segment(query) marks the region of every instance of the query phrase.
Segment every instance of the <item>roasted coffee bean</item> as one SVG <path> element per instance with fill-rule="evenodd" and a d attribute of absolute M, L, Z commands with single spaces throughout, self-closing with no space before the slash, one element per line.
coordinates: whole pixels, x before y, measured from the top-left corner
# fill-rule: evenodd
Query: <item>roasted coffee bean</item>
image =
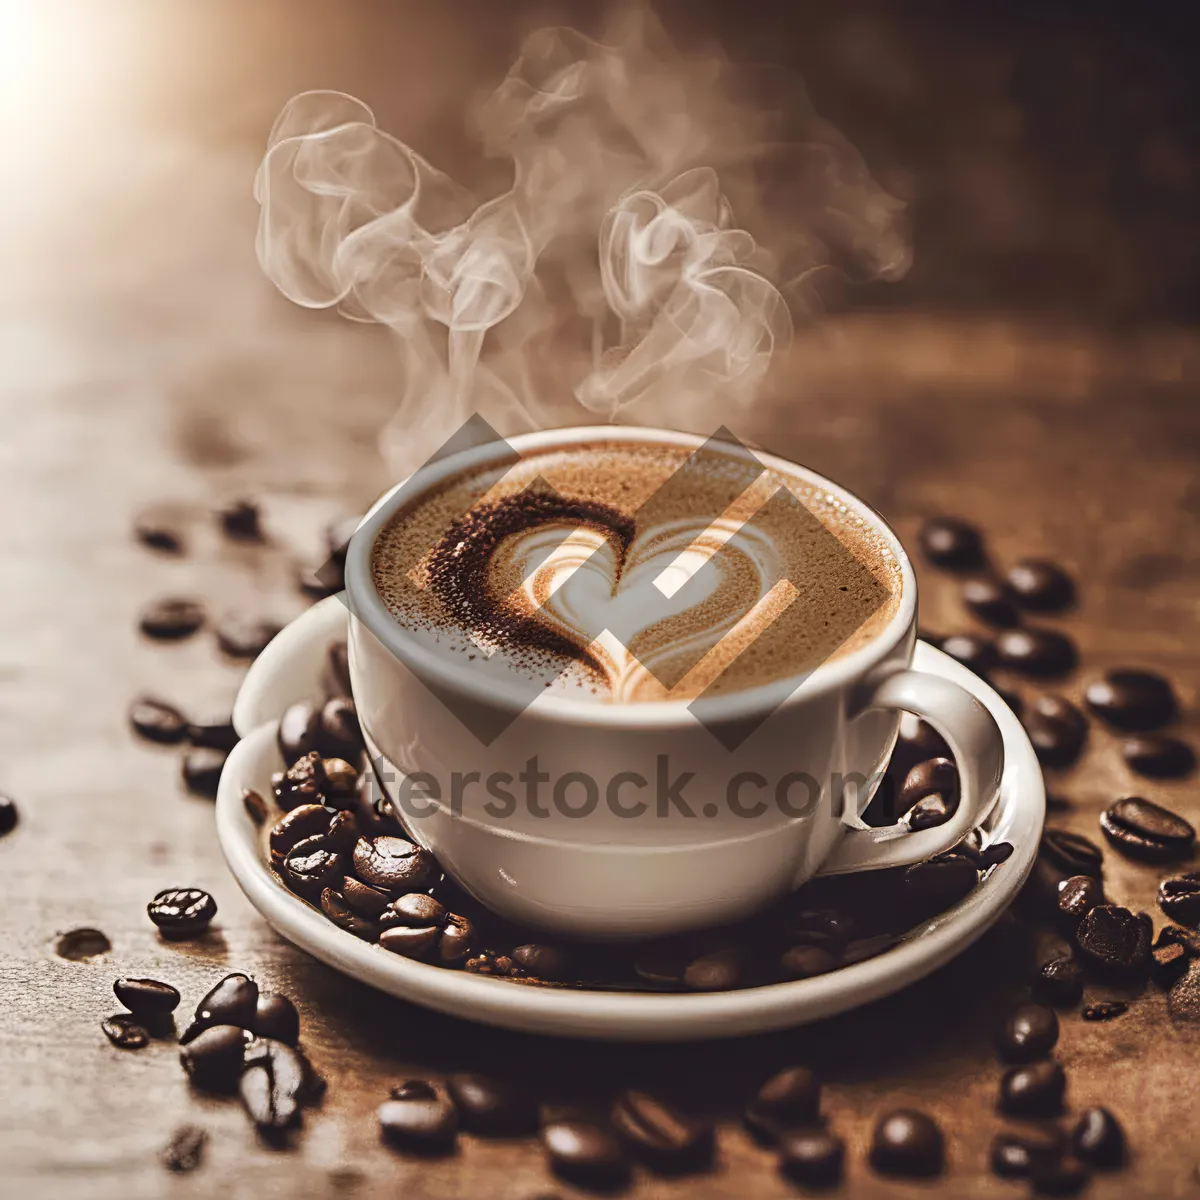
<path fill-rule="evenodd" d="M 952 759 L 945 757 L 935 757 L 915 764 L 907 773 L 901 786 L 899 801 L 901 808 L 906 811 L 918 801 L 935 793 L 943 797 L 952 810 L 957 807 L 960 786 L 958 772 Z"/>
<path fill-rule="evenodd" d="M 102 1021 L 101 1026 L 106 1036 L 113 1045 L 121 1049 L 140 1049 L 148 1044 L 149 1036 L 146 1030 L 129 1014 L 118 1014 Z"/>
<path fill-rule="evenodd" d="M 1075 596 L 1074 582 L 1062 567 L 1050 561 L 1035 559 L 1023 559 L 1014 565 L 1005 577 L 1009 591 L 1021 607 L 1032 611 L 1045 612 L 1056 612 L 1071 606 Z"/>
<path fill-rule="evenodd" d="M 355 912 L 372 920 L 377 920 L 389 906 L 392 898 L 390 893 L 366 884 L 352 876 L 347 876 L 342 881 L 341 890 L 345 903 Z"/>
<path fill-rule="evenodd" d="M 1078 656 L 1074 642 L 1066 635 L 1056 630 L 1020 628 L 1004 631 L 997 636 L 995 648 L 1000 665 L 1036 678 L 1048 678 L 1061 676 L 1076 668 Z"/>
<path fill-rule="evenodd" d="M 691 991 L 716 991 L 732 989 L 739 985 L 745 971 L 745 960 L 742 951 L 735 947 L 724 947 L 700 955 L 687 964 L 683 977 L 684 988 Z"/>
<path fill-rule="evenodd" d="M 343 877 L 348 866 L 346 858 L 326 836 L 317 835 L 298 842 L 287 854 L 280 869 L 280 873 L 286 885 L 299 895 L 314 902 L 318 902 L 323 889 L 335 887 Z"/>
<path fill-rule="evenodd" d="M 627 1090 L 617 1096 L 611 1112 L 612 1126 L 634 1155 L 656 1169 L 668 1171 L 699 1167 L 711 1161 L 713 1148 L 713 1130 L 710 1123 L 687 1116 L 659 1099 L 638 1090 Z"/>
<path fill-rule="evenodd" d="M 978 873 L 974 864 L 965 856 L 954 853 L 947 853 L 926 861 L 914 864 L 904 870 L 902 878 L 907 901 L 912 904 L 918 913 L 932 915 L 958 903 L 978 885 Z"/>
<path fill-rule="evenodd" d="M 1089 1107 L 1081 1113 L 1072 1133 L 1072 1143 L 1076 1156 L 1095 1167 L 1108 1168 L 1120 1166 L 1125 1156 L 1125 1137 L 1122 1127 L 1117 1119 L 1108 1109 L 1101 1107 Z"/>
<path fill-rule="evenodd" d="M 441 902 L 423 891 L 402 896 L 391 902 L 381 917 L 381 924 L 385 927 L 400 925 L 410 927 L 440 926 L 447 914 L 445 907 Z"/>
<path fill-rule="evenodd" d="M 1141 797 L 1128 797 L 1118 801 L 1100 815 L 1100 825 L 1110 844 L 1130 857 L 1152 862 L 1169 861 L 1190 856 L 1195 840 L 1195 830 L 1188 822 L 1170 810 Z"/>
<path fill-rule="evenodd" d="M 235 1089 L 242 1069 L 245 1051 L 253 1036 L 246 1030 L 237 1026 L 220 1024 L 205 1029 L 181 1049 L 180 1056 L 184 1069 L 194 1086 L 206 1091 L 231 1092 Z"/>
<path fill-rule="evenodd" d="M 259 996 L 258 984 L 244 973 L 236 972 L 226 976 L 205 995 L 197 1005 L 192 1023 L 180 1038 L 181 1043 L 190 1042 L 204 1030 L 216 1025 L 230 1025 L 249 1030 L 253 1029 Z"/>
<path fill-rule="evenodd" d="M 1187 743 L 1166 734 L 1146 733 L 1128 738 L 1122 745 L 1122 754 L 1125 761 L 1132 770 L 1146 777 L 1166 779 L 1180 778 L 1189 774 L 1194 770 L 1196 763 L 1195 753 Z"/>
<path fill-rule="evenodd" d="M 528 943 L 515 947 L 511 956 L 515 964 L 530 977 L 548 981 L 563 981 L 570 978 L 571 970 L 570 958 L 565 950 L 556 945 L 536 943 Z"/>
<path fill-rule="evenodd" d="M 1163 912 L 1173 921 L 1183 925 L 1193 927 L 1200 926 L 1200 872 L 1163 880 L 1160 884 L 1158 892 L 1158 903 Z"/>
<path fill-rule="evenodd" d="M 990 1158 L 992 1170 L 996 1175 L 1007 1178 L 1029 1178 L 1036 1163 L 1055 1159 L 1061 1155 L 1065 1144 L 1065 1138 L 1057 1128 L 1043 1130 L 1032 1127 L 1020 1132 L 1004 1131 L 996 1135 L 992 1143 Z"/>
<path fill-rule="evenodd" d="M 185 539 L 179 523 L 166 513 L 150 508 L 136 515 L 134 519 L 134 535 L 141 544 L 167 554 L 182 554 L 185 548 Z"/>
<path fill-rule="evenodd" d="M 1175 925 L 1169 925 L 1163 927 L 1159 932 L 1154 944 L 1155 948 L 1165 945 L 1177 944 L 1183 946 L 1190 957 L 1200 957 L 1200 932 Z"/>
<path fill-rule="evenodd" d="M 1085 1005 L 1081 1011 L 1081 1015 L 1084 1020 L 1097 1022 L 1110 1020 L 1125 1013 L 1128 1009 L 1128 1004 L 1122 1001 L 1101 1001 Z"/>
<path fill-rule="evenodd" d="M 189 1173 L 198 1168 L 202 1161 L 204 1151 L 208 1138 L 206 1131 L 196 1126 L 186 1125 L 176 1130 L 167 1146 L 163 1150 L 161 1156 L 163 1163 L 168 1170 L 179 1174 Z"/>
<path fill-rule="evenodd" d="M 518 1136 L 536 1132 L 539 1122 L 538 1107 L 531 1097 L 517 1085 L 470 1072 L 450 1075 L 446 1082 L 446 1089 L 457 1110 L 460 1127 L 474 1133 L 493 1136 Z"/>
<path fill-rule="evenodd" d="M 944 1139 L 940 1128 L 932 1118 L 920 1111 L 903 1109 L 886 1114 L 878 1120 L 874 1130 L 870 1151 L 870 1161 L 875 1170 L 884 1174 L 918 1177 L 930 1177 L 940 1173 L 944 1165 Z"/>
<path fill-rule="evenodd" d="M 889 771 L 902 781 L 909 771 L 916 763 L 935 758 L 952 758 L 952 753 L 947 743 L 932 725 L 910 713 L 903 713 L 900 717 L 896 744 L 889 765 Z"/>
<path fill-rule="evenodd" d="M 964 580 L 959 591 L 965 607 L 982 622 L 999 628 L 1010 628 L 1019 624 L 1020 618 L 1013 598 L 1005 584 L 995 578 L 984 576 Z"/>
<path fill-rule="evenodd" d="M 352 692 L 350 678 L 348 656 L 348 647 L 346 641 L 337 641 L 330 646 L 327 652 L 325 669 L 323 675 L 323 686 L 327 697 L 349 697 Z"/>
<path fill-rule="evenodd" d="M 1086 741 L 1088 729 L 1086 720 L 1078 708 L 1063 696 L 1045 695 L 1037 698 L 1024 718 L 1023 724 L 1040 762 L 1046 767 L 1063 768 L 1070 766 L 1077 760 Z"/>
<path fill-rule="evenodd" d="M 1074 928 L 1082 918 L 1096 906 L 1107 903 L 1100 881 L 1086 874 L 1068 878 L 1059 886 L 1058 901 L 1058 912 L 1061 920 L 1069 928 Z"/>
<path fill-rule="evenodd" d="M 286 708 L 280 719 L 277 735 L 277 743 L 286 765 L 290 766 L 302 757 L 315 751 L 320 717 L 320 711 L 307 702 L 297 702 Z"/>
<path fill-rule="evenodd" d="M 803 1188 L 825 1189 L 836 1186 L 842 1176 L 845 1154 L 845 1143 L 840 1137 L 826 1130 L 790 1130 L 783 1133 L 779 1140 L 779 1169 L 789 1179 Z"/>
<path fill-rule="evenodd" d="M 998 1106 L 1003 1113 L 1015 1116 L 1054 1116 L 1061 1112 L 1066 1088 L 1066 1077 L 1061 1065 L 1052 1059 L 1013 1068 L 1006 1072 L 1001 1081 Z"/>
<path fill-rule="evenodd" d="M 344 895 L 327 886 L 321 893 L 319 902 L 322 911 L 329 920 L 340 928 L 366 941 L 373 942 L 378 940 L 381 928 L 376 920 L 361 915 L 347 904 Z"/>
<path fill-rule="evenodd" d="M 763 1145 L 774 1144 L 783 1130 L 817 1124 L 820 1120 L 821 1088 L 816 1075 L 807 1067 L 797 1066 L 782 1070 L 764 1083 L 744 1110 L 743 1120 L 747 1130 Z"/>
<path fill-rule="evenodd" d="M 985 871 L 1006 861 L 1011 857 L 1014 851 L 1013 844 L 1006 842 L 998 842 L 984 848 L 980 853 L 977 861 L 977 865 L 980 871 Z"/>
<path fill-rule="evenodd" d="M 353 698 L 340 696 L 329 699 L 320 711 L 317 729 L 317 747 L 325 758 L 339 758 L 353 763 L 361 758 L 364 750 L 364 741 Z"/>
<path fill-rule="evenodd" d="M 238 1093 L 244 1107 L 258 1130 L 265 1134 L 275 1134 L 298 1123 L 309 1074 L 309 1070 L 303 1056 L 291 1046 L 276 1040 L 260 1037 L 250 1044 L 244 1056 L 244 1062 L 238 1082 Z"/>
<path fill-rule="evenodd" d="M 6 836 L 15 829 L 19 821 L 19 810 L 14 800 L 8 796 L 0 793 L 0 837 Z"/>
<path fill-rule="evenodd" d="M 148 696 L 142 696 L 135 700 L 129 710 L 129 720 L 132 727 L 142 738 L 161 744 L 173 744 L 183 741 L 187 732 L 187 721 L 179 709 L 163 700 Z"/>
<path fill-rule="evenodd" d="M 344 807 L 356 799 L 358 786 L 358 770 L 350 763 L 340 758 L 327 758 L 322 760 L 326 783 L 326 793 L 330 803 L 336 803 L 338 807 Z"/>
<path fill-rule="evenodd" d="M 478 954 L 467 958 L 464 965 L 467 972 L 481 975 L 506 977 L 512 973 L 514 964 L 511 958 L 505 955 L 499 954 L 495 951 L 486 949 Z"/>
<path fill-rule="evenodd" d="M 1073 957 L 1063 956 L 1048 960 L 1039 966 L 1034 982 L 1034 990 L 1038 997 L 1045 1002 L 1059 1007 L 1073 1007 L 1082 997 L 1084 982 L 1082 966 Z"/>
<path fill-rule="evenodd" d="M 1001 1058 L 1011 1063 L 1022 1064 L 1046 1057 L 1056 1044 L 1059 1034 L 1059 1025 L 1057 1017 L 1051 1008 L 1035 1004 L 1023 1004 L 1014 1009 L 1005 1020 L 998 1039 L 998 1047 Z"/>
<path fill-rule="evenodd" d="M 602 1126 L 587 1120 L 553 1120 L 542 1127 L 541 1138 L 552 1170 L 562 1178 L 586 1188 L 613 1189 L 623 1186 L 629 1177 L 629 1166 L 620 1144 L 614 1134 Z"/>
<path fill-rule="evenodd" d="M 218 521 L 225 534 L 232 538 L 242 540 L 261 540 L 262 534 L 259 509 L 256 503 L 248 499 L 239 498 L 231 501 L 218 510 Z"/>
<path fill-rule="evenodd" d="M 195 794 L 210 797 L 215 797 L 227 756 L 226 751 L 209 748 L 194 748 L 184 754 L 181 765 L 181 776 L 187 789 Z"/>
<path fill-rule="evenodd" d="M 385 949 L 408 958 L 423 959 L 430 957 L 434 952 L 440 940 L 440 929 L 436 926 L 416 927 L 395 926 L 381 930 L 377 943 Z"/>
<path fill-rule="evenodd" d="M 231 715 L 224 714 L 212 718 L 187 723 L 186 737 L 192 746 L 210 748 L 227 752 L 232 750 L 239 740 Z"/>
<path fill-rule="evenodd" d="M 219 649 L 228 656 L 247 661 L 256 659 L 283 627 L 277 622 L 269 619 L 257 618 L 242 614 L 228 614 L 216 625 L 215 634 Z"/>
<path fill-rule="evenodd" d="M 355 813 L 350 810 L 339 810 L 332 821 L 327 836 L 332 845 L 340 852 L 348 856 L 352 853 L 354 847 L 363 835 Z"/>
<path fill-rule="evenodd" d="M 779 960 L 780 969 L 785 978 L 795 980 L 808 978 L 823 974 L 835 969 L 839 966 L 839 960 L 827 947 L 810 944 L 801 944 L 784 951 Z"/>
<path fill-rule="evenodd" d="M 452 1103 L 435 1095 L 431 1098 L 411 1098 L 385 1101 L 377 1111 L 381 1134 L 385 1141 L 406 1151 L 425 1154 L 443 1154 L 452 1150 L 456 1139 L 458 1119 L 457 1112 Z"/>
<path fill-rule="evenodd" d="M 1038 1195 L 1066 1196 L 1075 1195 L 1085 1187 L 1089 1179 L 1089 1173 L 1087 1167 L 1077 1159 L 1069 1154 L 1052 1159 L 1035 1162 L 1031 1171 L 1030 1178 L 1034 1193 Z"/>
<path fill-rule="evenodd" d="M 217 907 L 213 897 L 205 891 L 195 888 L 170 888 L 159 892 L 147 906 L 147 911 L 151 920 L 165 937 L 176 939 L 190 938 L 204 931 L 216 915 Z"/>
<path fill-rule="evenodd" d="M 1156 984 L 1161 988 L 1166 989 L 1172 986 L 1186 971 L 1189 957 L 1186 947 L 1176 943 L 1168 943 L 1156 947 L 1151 951 L 1150 972 Z"/>
<path fill-rule="evenodd" d="M 392 1087 L 389 1092 L 390 1098 L 394 1100 L 409 1100 L 414 1099 L 429 1100 L 436 1099 L 437 1093 L 433 1085 L 424 1080 L 411 1079 Z"/>
<path fill-rule="evenodd" d="M 118 1001 L 137 1016 L 152 1019 L 161 1019 L 174 1011 L 181 999 L 179 991 L 169 984 L 152 979 L 140 978 L 119 978 L 114 982 L 113 989 Z"/>
<path fill-rule="evenodd" d="M 941 647 L 942 651 L 978 675 L 985 678 L 997 661 L 995 644 L 989 639 L 970 633 L 963 633 L 947 636 L 943 641 Z"/>
<path fill-rule="evenodd" d="M 293 762 L 278 778 L 272 777 L 277 805 L 286 811 L 303 804 L 326 804 L 327 782 L 322 759 L 316 751 L 310 751 Z"/>
<path fill-rule="evenodd" d="M 960 519 L 952 517 L 931 517 L 922 524 L 918 534 L 919 543 L 923 552 L 930 562 L 939 567 L 954 569 L 980 567 L 984 562 L 983 540 L 979 530 L 974 526 Z"/>
<path fill-rule="evenodd" d="M 1089 875 L 1099 879 L 1102 875 L 1102 852 L 1096 845 L 1083 836 L 1059 829 L 1046 829 L 1039 847 L 1039 854 L 1049 860 L 1067 876 L 1078 875 Z"/>
<path fill-rule="evenodd" d="M 192 598 L 162 598 L 143 609 L 139 618 L 139 627 L 146 636 L 159 640 L 181 640 L 194 634 L 206 621 L 206 612 L 202 604 Z"/>
<path fill-rule="evenodd" d="M 55 944 L 55 955 L 69 961 L 84 961 L 108 953 L 112 948 L 110 940 L 101 930 L 87 927 L 83 927 L 64 932 L 57 937 Z"/>
<path fill-rule="evenodd" d="M 328 834 L 334 818 L 338 816 L 337 810 L 320 804 L 308 804 L 298 806 L 285 813 L 274 825 L 268 836 L 268 849 L 272 863 L 280 869 L 286 856 L 299 842 L 312 837 Z"/>
<path fill-rule="evenodd" d="M 1151 922 L 1145 914 L 1135 914 L 1120 906 L 1100 905 L 1093 908 L 1080 922 L 1076 935 L 1077 942 L 1085 957 L 1103 972 L 1113 975 L 1135 975 L 1148 967 L 1152 931 Z"/>
<path fill-rule="evenodd" d="M 1091 683 L 1085 691 L 1085 701 L 1095 714 L 1117 729 L 1134 732 L 1154 730 L 1173 721 L 1179 712 L 1172 686 L 1165 678 L 1151 672 L 1127 669 L 1115 669 L 1107 672 L 1104 677 Z"/>
<path fill-rule="evenodd" d="M 353 850 L 353 863 L 355 872 L 361 880 L 371 886 L 386 890 L 397 896 L 421 890 L 428 885 L 436 871 L 436 863 L 428 852 L 403 838 L 381 835 L 371 840 L 361 838 Z"/>
<path fill-rule="evenodd" d="M 259 1038 L 264 1038 L 294 1046 L 298 1044 L 300 1028 L 299 1015 L 292 1001 L 282 994 L 273 992 L 259 992 L 251 1030 Z"/>

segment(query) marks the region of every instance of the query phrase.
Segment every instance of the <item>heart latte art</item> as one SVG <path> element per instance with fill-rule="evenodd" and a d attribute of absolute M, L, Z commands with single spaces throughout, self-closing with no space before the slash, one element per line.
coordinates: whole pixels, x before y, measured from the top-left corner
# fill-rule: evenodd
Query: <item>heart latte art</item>
<path fill-rule="evenodd" d="M 373 562 L 376 587 L 398 621 L 469 662 L 503 665 L 574 697 L 617 702 L 688 699 L 802 676 L 828 658 L 863 644 L 884 627 L 901 591 L 898 567 L 884 542 L 863 519 L 803 479 L 765 470 L 747 453 L 708 447 L 695 453 L 674 446 L 616 440 L 537 451 L 509 466 L 465 474 L 397 513 L 377 539 Z"/>

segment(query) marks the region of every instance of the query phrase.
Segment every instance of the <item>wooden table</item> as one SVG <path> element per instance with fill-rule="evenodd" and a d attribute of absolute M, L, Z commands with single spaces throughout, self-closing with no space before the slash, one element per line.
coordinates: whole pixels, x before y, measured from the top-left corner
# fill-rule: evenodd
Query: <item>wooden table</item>
<path fill-rule="evenodd" d="M 990 1049 L 996 1013 L 1022 987 L 1021 939 L 1010 921 L 930 980 L 855 1014 L 784 1034 L 729 1043 L 633 1048 L 551 1042 L 473 1027 L 373 994 L 281 942 L 240 896 L 217 851 L 210 803 L 183 793 L 176 756 L 134 741 L 125 706 L 142 689 L 173 697 L 197 714 L 227 709 L 240 675 L 203 636 L 176 646 L 149 645 L 134 632 L 138 608 L 155 594 L 197 593 L 215 606 L 289 618 L 303 607 L 290 582 L 293 555 L 317 553 L 324 520 L 362 508 L 388 481 L 373 448 L 394 391 L 393 351 L 381 331 L 293 309 L 259 276 L 249 184 L 270 119 L 288 94 L 312 86 L 345 86 L 427 129 L 491 59 L 510 22 L 486 5 L 410 5 L 400 17 L 377 6 L 185 4 L 58 5 L 17 20 L 18 67 L 2 83 L 8 171 L 0 246 L 0 495 L 0 788 L 19 800 L 22 823 L 0 846 L 0 1195 L 158 1200 L 159 1196 L 532 1197 L 573 1192 L 548 1178 L 537 1145 L 466 1141 L 457 1157 L 427 1165 L 381 1147 L 373 1112 L 391 1084 L 411 1074 L 473 1068 L 523 1077 L 556 1105 L 601 1101 L 619 1086 L 643 1085 L 721 1117 L 719 1170 L 694 1181 L 637 1180 L 636 1196 L 731 1198 L 792 1194 L 730 1118 L 773 1066 L 808 1061 L 824 1075 L 830 1124 L 849 1140 L 846 1195 L 1012 1195 L 986 1168 L 999 1068 Z M 786 392 L 748 433 L 842 481 L 880 509 L 909 541 L 924 514 L 950 510 L 983 523 L 1001 562 L 1030 552 L 1061 558 L 1080 578 L 1082 603 L 1062 624 L 1078 639 L 1085 665 L 1066 693 L 1109 664 L 1162 668 L 1177 681 L 1194 741 L 1200 680 L 1200 414 L 1195 383 L 1200 336 L 1164 319 L 1116 325 L 1106 319 L 1126 301 L 1145 316 L 1163 299 L 1138 289 L 1153 272 L 1112 267 L 1081 275 L 1064 252 L 1051 320 L 1034 281 L 987 275 L 987 228 L 957 227 L 918 229 L 918 277 L 872 309 L 839 317 L 795 347 Z M 240 968 L 298 1001 L 307 1051 L 330 1082 L 327 1097 L 289 1153 L 260 1146 L 239 1107 L 190 1093 L 169 1041 L 122 1054 L 101 1035 L 117 975 L 151 975 L 177 984 L 188 1008 L 219 976 Z M 1092 1183 L 1093 1197 L 1193 1195 L 1200 1182 L 1195 1076 L 1198 1027 L 1168 1019 L 1164 997 L 1151 988 L 1116 1022 L 1090 1025 L 1067 1013 L 1060 1044 L 1073 1109 L 1104 1102 L 1123 1118 L 1134 1149 L 1130 1170 Z M 986 25 L 930 49 L 868 5 L 854 22 L 821 17 L 819 45 L 873 45 L 899 73 L 930 58 L 949 87 L 998 55 Z M 949 1170 L 936 1185 L 891 1184 L 868 1173 L 863 1154 L 875 1115 L 901 1104 L 927 1108 L 949 1133 Z M 1135 788 L 1198 818 L 1195 784 L 1137 784 L 1119 763 L 1114 738 L 1095 728 L 1086 762 L 1050 786 L 1070 801 L 1057 823 L 1095 837 L 1098 810 Z M 192 944 L 163 945 L 144 914 L 151 894 L 176 883 L 211 888 L 221 909 L 212 934 Z M 133 543 L 130 517 L 144 502 L 177 500 L 189 521 L 189 554 L 165 559 Z M 214 533 L 211 507 L 231 494 L 261 496 L 273 544 L 265 551 L 232 545 Z M 157 1156 L 174 1128 L 200 1123 L 212 1134 L 204 1166 L 186 1178 L 168 1175 Z M 973 165 L 1038 186 L 1036 153 L 994 129 Z M 1158 871 L 1106 856 L 1109 894 L 1118 902 L 1152 911 Z M 923 571 L 923 625 L 944 632 L 967 625 L 950 584 Z M 931 150 L 912 132 L 893 156 L 944 180 L 955 143 L 943 119 Z M 82 925 L 106 931 L 112 950 L 83 962 L 56 956 L 57 934 Z M 1005 84 L 980 74 L 966 90 L 976 115 L 1004 107 Z M 977 268 L 971 300 L 955 304 L 955 255 Z M 1100 242 L 1125 229 L 1106 209 L 1086 218 Z M 831 105 L 867 130 L 862 108 L 832 92 Z M 1029 200 L 1053 208 L 1053 186 Z M 1153 62 L 1138 67 L 1155 95 Z"/>

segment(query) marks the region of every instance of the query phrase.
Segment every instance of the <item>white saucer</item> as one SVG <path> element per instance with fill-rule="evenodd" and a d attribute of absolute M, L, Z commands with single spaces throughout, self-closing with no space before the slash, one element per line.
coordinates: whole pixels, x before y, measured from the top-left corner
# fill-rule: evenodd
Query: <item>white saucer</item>
<path fill-rule="evenodd" d="M 283 767 L 275 740 L 275 723 L 288 703 L 322 698 L 320 679 L 327 647 L 346 635 L 346 610 L 337 596 L 321 602 L 282 631 L 251 667 L 236 702 L 233 721 L 242 738 L 229 757 L 222 776 L 216 806 L 218 839 L 234 877 L 255 907 L 280 934 L 330 966 L 387 993 L 445 1013 L 499 1027 L 542 1034 L 633 1041 L 679 1041 L 765 1032 L 818 1020 L 892 993 L 937 969 L 977 939 L 1013 900 L 1031 869 L 1043 826 L 1045 802 L 1041 771 L 1020 723 L 994 690 L 949 657 L 922 642 L 917 645 L 915 666 L 950 678 L 974 693 L 992 712 L 1005 738 L 1005 764 L 1000 795 L 987 821 L 986 841 L 1010 841 L 1015 852 L 959 904 L 914 930 L 905 940 L 880 956 L 814 978 L 735 991 L 701 994 L 646 994 L 535 988 L 420 963 L 367 943 L 342 930 L 282 886 L 263 858 L 259 833 L 240 800 L 243 787 L 270 796 L 270 775 Z"/>

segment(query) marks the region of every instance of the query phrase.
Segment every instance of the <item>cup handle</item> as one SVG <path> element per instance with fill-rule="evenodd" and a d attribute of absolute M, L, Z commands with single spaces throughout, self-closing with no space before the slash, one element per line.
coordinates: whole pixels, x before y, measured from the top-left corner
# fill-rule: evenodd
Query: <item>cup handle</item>
<path fill-rule="evenodd" d="M 960 805 L 948 823 L 913 833 L 903 821 L 877 828 L 849 828 L 816 873 L 826 875 L 913 864 L 947 850 L 975 827 L 997 795 L 1004 763 L 1003 741 L 999 727 L 988 709 L 966 689 L 940 676 L 906 668 L 878 683 L 863 708 L 903 709 L 927 720 L 942 734 L 954 753 L 960 780 Z"/>

